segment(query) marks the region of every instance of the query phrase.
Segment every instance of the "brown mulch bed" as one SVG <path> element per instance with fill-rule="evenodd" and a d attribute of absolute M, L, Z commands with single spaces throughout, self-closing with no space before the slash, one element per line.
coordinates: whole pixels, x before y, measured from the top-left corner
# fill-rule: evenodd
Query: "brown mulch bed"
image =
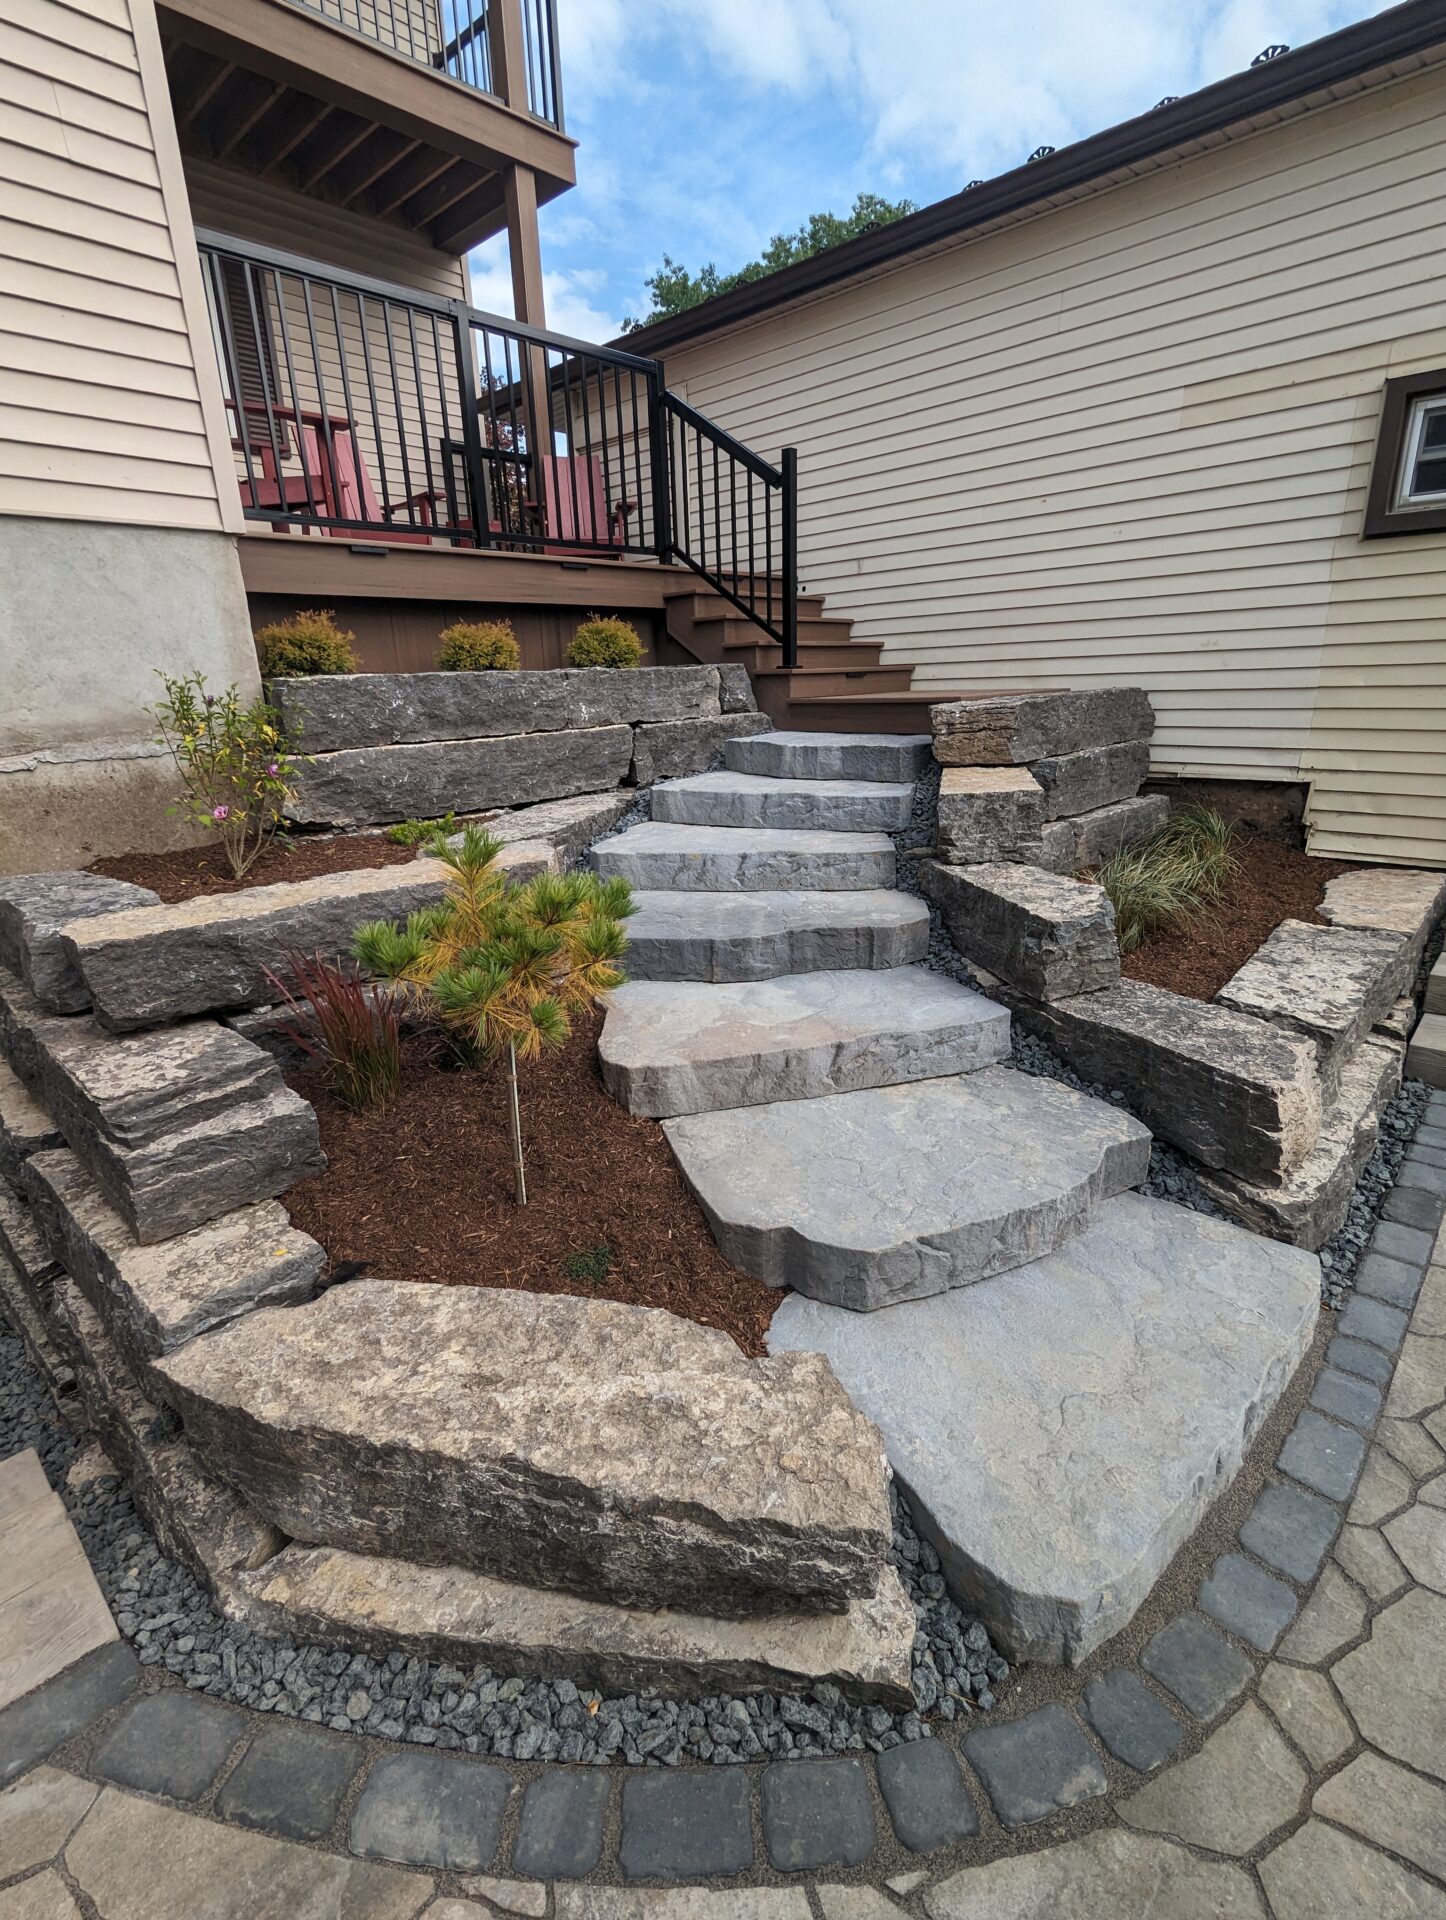
<path fill-rule="evenodd" d="M 724 1331 L 752 1358 L 764 1354 L 764 1333 L 783 1294 L 732 1268 L 721 1254 L 656 1122 L 630 1116 L 603 1090 L 597 1063 L 598 1016 L 578 1020 L 566 1047 L 522 1068 L 522 1109 L 529 1205 L 515 1205 L 505 1071 L 448 1067 L 433 1040 L 420 1035 L 405 1040 L 403 1082 L 398 1097 L 383 1110 L 354 1114 L 335 1098 L 320 1067 L 307 1067 L 289 1078 L 316 1109 L 329 1169 L 284 1196 L 292 1220 L 321 1243 L 334 1263 L 360 1262 L 367 1272 L 394 1280 L 500 1287 L 600 1298 L 657 1308 Z M 568 1277 L 563 1262 L 601 1247 L 610 1249 L 612 1265 L 600 1282 Z"/>
<path fill-rule="evenodd" d="M 1211 1000 L 1283 920 L 1291 918 L 1322 925 L 1317 909 L 1328 881 L 1352 869 L 1350 864 L 1314 858 L 1272 836 L 1238 834 L 1232 848 L 1239 866 L 1221 900 L 1179 931 L 1158 934 L 1121 960 L 1124 976 L 1202 1000 Z"/>
<path fill-rule="evenodd" d="M 271 841 L 242 881 L 235 881 L 219 846 L 205 846 L 160 853 L 134 853 L 96 858 L 89 870 L 154 890 L 167 905 L 197 897 L 233 893 L 253 887 L 307 879 L 328 874 L 404 864 L 416 858 L 416 849 L 397 845 L 381 834 L 361 833 Z"/>

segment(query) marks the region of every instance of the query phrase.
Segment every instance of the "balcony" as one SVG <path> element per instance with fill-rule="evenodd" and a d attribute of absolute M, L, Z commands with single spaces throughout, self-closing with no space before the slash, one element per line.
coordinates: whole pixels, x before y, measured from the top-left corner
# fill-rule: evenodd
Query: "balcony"
<path fill-rule="evenodd" d="M 564 132 L 555 0 L 160 0 L 158 11 L 174 114 L 183 153 L 272 180 L 314 199 L 414 229 L 443 251 L 459 254 L 507 227 L 506 180 L 511 169 L 527 169 L 540 205 L 575 183 L 575 145 Z"/>

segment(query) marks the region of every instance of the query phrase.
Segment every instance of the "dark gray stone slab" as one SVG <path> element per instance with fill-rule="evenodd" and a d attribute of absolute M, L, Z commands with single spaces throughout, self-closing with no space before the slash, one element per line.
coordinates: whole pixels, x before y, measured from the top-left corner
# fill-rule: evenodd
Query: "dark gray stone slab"
<path fill-rule="evenodd" d="M 1026 767 L 953 767 L 943 770 L 938 801 L 938 836 L 942 857 L 962 865 L 1017 860 L 1053 865 L 1042 860 L 1042 837 L 1044 829 L 1044 791 Z"/>
<path fill-rule="evenodd" d="M 1429 1263 L 1433 1252 L 1435 1236 L 1432 1232 L 1398 1222 L 1380 1221 L 1372 1235 L 1371 1250 L 1409 1264 L 1413 1263 L 1423 1267 Z"/>
<path fill-rule="evenodd" d="M 1387 1195 L 1382 1210 L 1382 1218 L 1434 1233 L 1439 1228 L 1446 1211 L 1446 1196 L 1423 1188 L 1398 1183 Z"/>
<path fill-rule="evenodd" d="M 584 729 L 353 749 L 322 754 L 298 769 L 290 815 L 297 824 L 309 826 L 365 826 L 412 818 L 436 818 L 451 809 L 464 813 L 605 790 L 623 783 L 632 761 L 634 733 L 630 726 L 612 725 Z"/>
<path fill-rule="evenodd" d="M 276 1720 L 260 1729 L 217 1794 L 216 1811 L 223 1819 L 297 1841 L 320 1841 L 331 1832 L 350 1787 L 365 1758 L 365 1748 L 351 1736 L 318 1727 Z"/>
<path fill-rule="evenodd" d="M 892 888 L 895 878 L 895 845 L 887 834 L 786 829 L 719 827 L 652 821 L 638 824 L 598 842 L 590 851 L 589 862 L 603 878 L 621 878 L 637 889 L 742 893 L 774 891 L 855 891 Z"/>
<path fill-rule="evenodd" d="M 720 710 L 720 671 L 711 665 L 630 669 L 580 669 L 344 675 L 281 679 L 269 683 L 269 695 L 300 750 L 313 755 L 376 746 L 438 742 L 717 716 Z"/>
<path fill-rule="evenodd" d="M 1136 796 L 1149 771 L 1150 753 L 1146 740 L 1092 749 L 1033 761 L 1031 770 L 1045 792 L 1044 808 L 1046 821 L 1089 813 Z"/>
<path fill-rule="evenodd" d="M 1120 1668 L 1092 1680 L 1082 1696 L 1082 1709 L 1094 1731 L 1113 1756 L 1138 1771 L 1152 1771 L 1171 1757 L 1180 1745 L 1184 1730 L 1161 1701 L 1130 1671 Z"/>
<path fill-rule="evenodd" d="M 1321 918 L 1332 925 L 1392 932 L 1405 938 L 1408 976 L 1419 966 L 1428 938 L 1446 906 L 1446 877 L 1440 873 L 1393 867 L 1371 867 L 1352 871 L 1328 881 L 1319 910 Z"/>
<path fill-rule="evenodd" d="M 911 783 L 788 780 L 733 772 L 725 768 L 658 783 L 650 796 L 653 822 L 705 825 L 719 828 L 859 832 L 900 832 L 909 825 L 914 789 Z"/>
<path fill-rule="evenodd" d="M 879 1754 L 876 1769 L 879 1788 L 900 1841 L 914 1852 L 927 1852 L 977 1834 L 980 1820 L 953 1750 L 939 1740 L 928 1739 L 907 1742 Z"/>
<path fill-rule="evenodd" d="M 896 783 L 915 781 L 932 761 L 931 738 L 927 735 L 850 734 L 803 731 L 774 730 L 751 737 L 736 737 L 725 746 L 725 766 L 736 771 L 791 779 L 858 780 Z"/>
<path fill-rule="evenodd" d="M 1125 686 L 1007 695 L 941 703 L 930 708 L 936 756 L 943 765 L 1009 765 L 1149 739 L 1154 727 L 1154 714 L 1144 689 Z"/>
<path fill-rule="evenodd" d="M 1446 1156 L 1429 1148 L 1413 1147 L 1403 1162 L 1397 1176 L 1399 1186 L 1406 1186 L 1437 1195 L 1446 1194 Z"/>
<path fill-rule="evenodd" d="M 693 719 L 637 726 L 633 735 L 632 773 L 635 784 L 641 787 L 663 779 L 704 772 L 713 766 L 730 742 L 765 734 L 773 727 L 767 716 L 754 712 L 739 712 L 708 719 Z"/>
<path fill-rule="evenodd" d="M 919 865 L 919 881 L 927 897 L 937 905 L 958 952 L 973 966 L 984 969 L 1032 1000 L 1051 1001 L 1095 993 L 1120 982 L 1120 960 L 1112 905 L 1101 888 L 1030 865 L 1007 862 L 961 867 L 926 860 Z"/>
<path fill-rule="evenodd" d="M 1202 1611 L 1263 1652 L 1270 1652 L 1297 1612 L 1299 1601 L 1291 1588 L 1237 1553 L 1220 1556 L 1200 1590 L 1198 1603 Z"/>
<path fill-rule="evenodd" d="M 1365 1457 L 1366 1442 L 1357 1431 L 1341 1426 L 1309 1408 L 1300 1413 L 1277 1458 L 1278 1469 L 1331 1500 L 1345 1500 L 1353 1489 Z"/>
<path fill-rule="evenodd" d="M 1049 1705 L 1008 1724 L 973 1731 L 964 1741 L 964 1754 L 983 1782 L 993 1808 L 1002 1825 L 1011 1830 L 1047 1818 L 1057 1812 L 1105 1794 L 1109 1787 L 1103 1766 L 1076 1721 L 1061 1705 Z"/>
<path fill-rule="evenodd" d="M 1392 1354 L 1398 1349 L 1410 1323 L 1410 1316 L 1402 1309 L 1365 1296 L 1351 1295 L 1337 1320 L 1340 1332 L 1347 1337 L 1367 1341 Z"/>
<path fill-rule="evenodd" d="M 33 1153 L 63 1145 L 63 1137 L 43 1106 L 21 1081 L 6 1061 L 0 1059 L 0 1181 L 16 1190 L 21 1189 L 24 1162 Z"/>
<path fill-rule="evenodd" d="M 1323 1367 L 1317 1377 L 1310 1396 L 1310 1404 L 1320 1410 L 1363 1430 L 1371 1428 L 1379 1414 L 1382 1402 L 1382 1391 L 1368 1382 L 1330 1367 Z"/>
<path fill-rule="evenodd" d="M 92 1726 L 130 1697 L 139 1685 L 142 1670 L 132 1649 L 126 1643 L 117 1642 L 92 1652 L 51 1681 L 0 1711 L 0 1788 L 9 1783 L 80 1732 Z"/>
<path fill-rule="evenodd" d="M 756 1278 L 838 1306 L 865 1312 L 966 1286 L 1059 1247 L 1086 1224 L 1099 1202 L 1142 1181 L 1148 1159 L 1149 1135 L 1128 1116 L 1063 1084 L 993 1067 L 959 1076 L 674 1118 L 663 1123 L 669 1142 L 727 1257 Z"/>
<path fill-rule="evenodd" d="M 741 1768 L 721 1768 L 629 1773 L 623 1782 L 619 1864 L 625 1879 L 694 1879 L 747 1872 L 755 1859 L 747 1780 Z"/>
<path fill-rule="evenodd" d="M 625 963 L 630 979 L 716 982 L 755 981 L 785 975 L 845 969 L 892 969 L 921 961 L 927 953 L 929 918 L 927 903 L 913 895 L 892 891 L 714 894 L 695 892 L 648 891 L 635 895 L 635 913 L 627 922 L 628 946 Z"/>
<path fill-rule="evenodd" d="M 1287 918 L 1216 995 L 1217 1003 L 1299 1032 L 1315 1044 L 1328 1097 L 1334 1094 L 1343 1061 L 1351 1055 L 1393 1004 L 1408 980 L 1405 941 L 1395 933 L 1324 926 Z"/>
<path fill-rule="evenodd" d="M 1394 1365 L 1389 1356 L 1375 1347 L 1358 1340 L 1336 1335 L 1327 1348 L 1326 1359 L 1332 1366 L 1381 1386 L 1389 1385 Z"/>
<path fill-rule="evenodd" d="M 292 1539 L 458 1568 L 641 1608 L 680 1607 L 721 1617 L 836 1612 L 877 1587 L 891 1536 L 881 1438 L 819 1359 L 796 1354 L 749 1361 L 726 1334 L 671 1315 L 606 1301 L 492 1288 L 434 1287 L 360 1278 L 302 1306 L 261 1308 L 154 1363 L 195 1447 Z M 649 1444 L 637 1446 L 640 1409 L 645 1411 Z"/>
<path fill-rule="evenodd" d="M 757 711 L 757 703 L 747 668 L 740 662 L 728 662 L 717 665 L 721 711 L 726 714 Z"/>
<path fill-rule="evenodd" d="M 166 1688 L 135 1701 L 104 1735 L 91 1758 L 91 1772 L 129 1790 L 182 1801 L 196 1801 L 207 1791 L 249 1726 L 243 1714 L 179 1688 Z"/>
<path fill-rule="evenodd" d="M 765 1846 L 771 1864 L 778 1870 L 795 1872 L 862 1865 L 873 1850 L 877 1833 L 864 1763 L 854 1758 L 785 1761 L 765 1768 L 760 1787 Z"/>
<path fill-rule="evenodd" d="M 1214 1629 L 1199 1613 L 1182 1613 L 1150 1639 L 1140 1655 L 1141 1665 L 1198 1720 L 1210 1721 L 1244 1690 L 1255 1672 L 1250 1660 Z"/>
<path fill-rule="evenodd" d="M 397 1754 L 384 1755 L 372 1768 L 350 1817 L 347 1842 L 352 1852 L 366 1858 L 389 1860 L 409 1865 L 473 1872 L 485 1871 L 496 1852 L 511 1782 L 506 1771 L 448 1754 Z"/>
<path fill-rule="evenodd" d="M 1369 1251 L 1362 1257 L 1355 1271 L 1352 1283 L 1356 1292 L 1398 1308 L 1409 1311 L 1414 1305 L 1424 1277 L 1423 1270 L 1415 1265 L 1401 1262 L 1374 1251 Z"/>
<path fill-rule="evenodd" d="M 1123 1091 L 1131 1107 L 1152 1130 L 1206 1164 L 1249 1179 L 1275 1180 L 1299 1164 L 1314 1146 L 1321 1130 L 1322 1102 L 1313 1043 L 1271 1024 L 1128 979 L 1115 986 L 1046 1005 L 1016 1004 L 1016 1016 L 1046 1039 L 1085 1080 Z"/>
<path fill-rule="evenodd" d="M 1240 1543 L 1247 1551 L 1277 1571 L 1304 1585 L 1313 1581 L 1341 1525 L 1340 1511 L 1334 1504 L 1289 1483 L 1271 1483 L 1263 1488 L 1240 1531 Z"/>
<path fill-rule="evenodd" d="M 0 965 L 19 976 L 44 1008 L 59 1015 L 83 1011 L 90 1003 L 89 991 L 60 937 L 60 929 L 68 924 L 130 908 L 159 904 L 159 895 L 149 889 L 85 871 L 69 871 L 7 876 L 0 880 Z"/>
<path fill-rule="evenodd" d="M 591 1872 L 601 1858 L 611 1783 L 608 1769 L 589 1772 L 553 1767 L 531 1782 L 526 1789 L 512 1863 L 515 1872 L 533 1879 L 580 1878 Z"/>
<path fill-rule="evenodd" d="M 1162 793 L 1149 793 L 1119 801 L 1074 817 L 1045 822 L 1041 834 L 1037 863 L 1055 872 L 1077 874 L 1096 869 L 1115 854 L 1162 826 L 1170 811 L 1169 799 Z"/>

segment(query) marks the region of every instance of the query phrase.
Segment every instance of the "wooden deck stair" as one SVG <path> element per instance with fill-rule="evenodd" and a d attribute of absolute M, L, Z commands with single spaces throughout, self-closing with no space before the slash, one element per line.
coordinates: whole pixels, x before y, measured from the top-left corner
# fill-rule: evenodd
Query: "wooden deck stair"
<path fill-rule="evenodd" d="M 700 583 L 689 583 L 664 598 L 667 639 L 660 660 L 743 663 L 749 672 L 760 708 L 781 728 L 813 731 L 929 733 L 929 706 L 942 701 L 975 697 L 977 690 L 914 690 L 912 665 L 884 662 L 882 644 L 854 639 L 852 618 L 825 612 L 824 595 L 802 593 L 798 599 L 798 665 L 791 670 L 783 668 L 781 647 L 719 593 Z"/>

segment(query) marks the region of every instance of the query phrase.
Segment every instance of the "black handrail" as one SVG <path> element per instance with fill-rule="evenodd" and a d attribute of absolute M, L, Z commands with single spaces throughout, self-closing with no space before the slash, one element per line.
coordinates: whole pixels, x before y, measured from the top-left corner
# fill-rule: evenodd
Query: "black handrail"
<path fill-rule="evenodd" d="M 200 229 L 197 236 L 245 514 L 258 522 L 376 539 L 604 559 L 632 556 L 685 563 L 780 645 L 786 667 L 797 661 L 797 457 L 787 448 L 777 469 L 664 387 L 660 362 L 564 336 L 390 282 L 338 272 L 303 257 Z"/>

